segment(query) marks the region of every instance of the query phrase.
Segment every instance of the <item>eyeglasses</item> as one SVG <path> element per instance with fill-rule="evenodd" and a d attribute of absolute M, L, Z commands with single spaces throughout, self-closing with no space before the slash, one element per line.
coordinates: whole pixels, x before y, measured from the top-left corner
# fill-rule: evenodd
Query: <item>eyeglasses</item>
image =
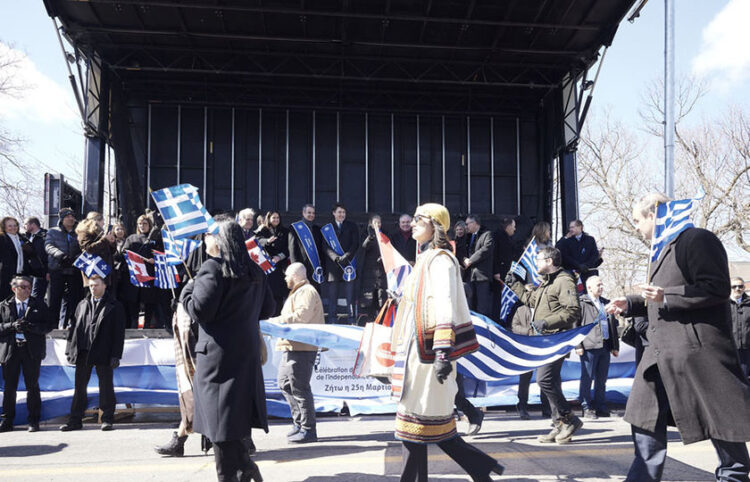
<path fill-rule="evenodd" d="M 413 218 L 414 221 L 417 222 L 424 222 L 426 223 L 431 221 L 431 218 L 428 216 L 420 214 L 415 214 Z"/>
<path fill-rule="evenodd" d="M 743 289 L 745 286 L 741 284 L 737 285 L 731 285 L 731 288 L 734 289 Z"/>
<path fill-rule="evenodd" d="M 25 284 L 21 285 L 16 285 L 16 288 L 24 289 L 25 290 L 29 290 L 31 289 L 31 285 Z"/>

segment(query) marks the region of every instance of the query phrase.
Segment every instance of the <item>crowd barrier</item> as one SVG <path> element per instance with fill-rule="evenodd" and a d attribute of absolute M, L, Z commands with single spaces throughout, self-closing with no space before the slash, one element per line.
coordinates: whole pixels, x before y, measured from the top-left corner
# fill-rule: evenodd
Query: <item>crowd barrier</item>
<path fill-rule="evenodd" d="M 351 415 L 395 413 L 396 405 L 390 398 L 390 386 L 373 379 L 354 377 L 352 371 L 362 327 L 318 324 L 330 349 L 319 353 L 311 382 L 317 412 L 339 412 L 346 406 Z M 113 372 L 118 404 L 137 404 L 178 406 L 174 361 L 174 343 L 172 339 L 126 339 L 120 367 Z M 42 364 L 39 383 L 42 393 L 42 419 L 46 420 L 68 414 L 73 393 L 75 367 L 67 363 L 65 355 L 65 340 L 48 338 L 47 343 L 47 356 Z M 514 377 L 487 383 L 466 378 L 464 384 L 467 396 L 477 406 L 499 406 L 516 404 L 518 378 Z M 620 355 L 612 358 L 607 386 L 607 398 L 610 402 L 625 403 L 635 371 L 634 350 L 623 344 Z M 274 351 L 276 340 L 275 336 L 264 336 L 269 355 L 268 360 L 263 369 L 269 415 L 277 417 L 290 417 L 289 408 L 278 388 L 276 376 L 281 353 Z M 580 361 L 574 352 L 564 363 L 562 373 L 564 393 L 568 399 L 578 398 L 578 381 L 580 377 Z M 22 379 L 19 386 L 15 424 L 25 424 L 27 415 L 25 387 Z M 98 382 L 94 371 L 89 386 L 89 407 L 96 407 L 98 403 Z M 538 387 L 533 383 L 530 390 L 530 403 L 539 403 Z M 265 324 L 264 332 L 277 332 Z"/>

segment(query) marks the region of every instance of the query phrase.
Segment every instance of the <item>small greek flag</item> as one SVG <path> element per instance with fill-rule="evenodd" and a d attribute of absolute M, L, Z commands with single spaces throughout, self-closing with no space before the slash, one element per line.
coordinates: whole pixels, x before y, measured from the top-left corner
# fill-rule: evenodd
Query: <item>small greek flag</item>
<path fill-rule="evenodd" d="M 89 253 L 83 252 L 73 263 L 74 266 L 82 271 L 87 277 L 91 277 L 93 275 L 97 275 L 104 279 L 111 272 L 111 268 L 101 257 Z"/>
<path fill-rule="evenodd" d="M 161 230 L 167 263 L 172 266 L 177 266 L 188 260 L 190 253 L 200 246 L 203 242 L 189 238 L 179 239 L 174 239 L 168 230 Z"/>
<path fill-rule="evenodd" d="M 651 261 L 654 262 L 658 259 L 663 249 L 683 231 L 694 226 L 690 217 L 697 204 L 693 201 L 700 201 L 705 197 L 705 193 L 702 188 L 701 191 L 697 197 L 690 199 L 676 200 L 658 204 L 656 210 L 656 216 L 651 251 Z"/>
<path fill-rule="evenodd" d="M 535 238 L 534 238 L 525 249 L 521 257 L 520 262 L 526 269 L 530 275 L 532 284 L 538 286 L 541 281 L 536 264 L 537 244 Z"/>
<path fill-rule="evenodd" d="M 154 286 L 163 289 L 172 289 L 177 288 L 177 283 L 179 278 L 175 267 L 168 264 L 167 257 L 164 253 L 157 251 L 153 251 L 154 258 L 155 274 Z"/>
<path fill-rule="evenodd" d="M 216 234 L 218 227 L 201 202 L 198 193 L 198 188 L 189 184 L 182 184 L 151 192 L 152 196 L 173 238 L 180 239 L 207 232 Z"/>
<path fill-rule="evenodd" d="M 513 307 L 518 301 L 519 299 L 516 295 L 507 285 L 503 284 L 502 294 L 501 298 L 501 302 L 500 319 L 505 321 L 510 312 Z"/>

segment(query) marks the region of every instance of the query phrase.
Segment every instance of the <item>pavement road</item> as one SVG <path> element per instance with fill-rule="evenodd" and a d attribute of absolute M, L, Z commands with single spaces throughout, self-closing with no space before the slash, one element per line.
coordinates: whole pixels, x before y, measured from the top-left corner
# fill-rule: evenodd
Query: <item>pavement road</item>
<path fill-rule="evenodd" d="M 134 421 L 118 423 L 114 432 L 101 432 L 96 424 L 88 423 L 82 431 L 62 433 L 56 429 L 62 421 L 46 422 L 38 433 L 27 433 L 22 426 L 12 432 L 0 434 L 0 481 L 96 481 L 121 482 L 166 481 L 216 481 L 213 455 L 202 455 L 199 436 L 189 436 L 183 458 L 164 458 L 154 453 L 153 447 L 168 441 L 174 428 L 173 422 L 143 420 L 160 418 L 136 415 Z M 493 480 L 519 481 L 618 481 L 623 479 L 632 459 L 630 428 L 619 416 L 586 421 L 584 426 L 568 445 L 538 444 L 535 437 L 549 430 L 549 420 L 542 419 L 537 412 L 531 420 L 521 422 L 513 412 L 492 411 L 487 414 L 481 433 L 465 439 L 498 459 L 506 468 L 505 474 Z M 318 482 L 396 481 L 400 472 L 401 444 L 393 439 L 393 416 L 364 416 L 360 417 L 321 417 L 318 421 L 319 443 L 303 445 L 288 445 L 285 436 L 290 424 L 279 420 L 272 421 L 269 434 L 254 430 L 253 438 L 259 450 L 254 458 L 267 482 L 305 481 Z M 684 446 L 675 430 L 669 430 L 669 457 L 664 476 L 665 481 L 711 481 L 717 458 L 710 443 L 705 442 Z M 430 480 L 449 481 L 470 481 L 457 465 L 436 447 L 430 446 Z M 465 430 L 467 425 L 463 420 L 458 430 Z"/>

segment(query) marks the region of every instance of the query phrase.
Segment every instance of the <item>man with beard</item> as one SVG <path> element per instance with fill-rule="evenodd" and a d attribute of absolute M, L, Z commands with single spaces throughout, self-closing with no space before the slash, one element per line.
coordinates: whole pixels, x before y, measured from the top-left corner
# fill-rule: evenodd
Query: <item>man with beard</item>
<path fill-rule="evenodd" d="M 290 263 L 298 262 L 303 264 L 306 270 L 308 281 L 320 292 L 321 285 L 324 281 L 323 254 L 323 240 L 319 225 L 314 224 L 316 213 L 315 206 L 311 204 L 305 204 L 302 209 L 302 219 L 292 224 L 288 237 L 289 255 Z"/>

